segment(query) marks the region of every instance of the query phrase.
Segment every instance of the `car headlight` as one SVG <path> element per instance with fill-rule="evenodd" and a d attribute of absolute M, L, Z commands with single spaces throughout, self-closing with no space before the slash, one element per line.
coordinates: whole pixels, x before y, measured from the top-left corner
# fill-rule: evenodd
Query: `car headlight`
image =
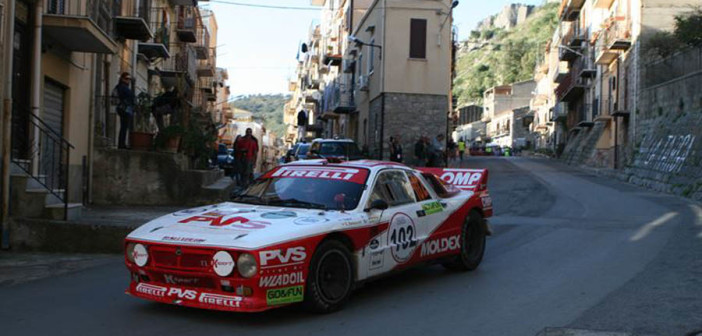
<path fill-rule="evenodd" d="M 224 277 L 228 276 L 234 271 L 235 263 L 231 254 L 225 251 L 219 251 L 213 256 L 212 265 L 213 269 L 215 273 L 219 276 Z"/>
<path fill-rule="evenodd" d="M 254 256 L 248 253 L 243 253 L 238 257 L 237 264 L 237 269 L 241 276 L 245 278 L 251 278 L 256 274 L 257 270 L 257 264 Z"/>
<path fill-rule="evenodd" d="M 149 257 L 147 249 L 144 245 L 140 244 L 136 244 L 133 249 L 131 258 L 133 259 L 135 264 L 140 267 L 142 267 L 146 265 L 148 261 Z"/>
<path fill-rule="evenodd" d="M 133 243 L 128 243 L 125 250 L 126 257 L 129 262 L 134 263 L 134 256 L 133 256 L 135 244 Z"/>

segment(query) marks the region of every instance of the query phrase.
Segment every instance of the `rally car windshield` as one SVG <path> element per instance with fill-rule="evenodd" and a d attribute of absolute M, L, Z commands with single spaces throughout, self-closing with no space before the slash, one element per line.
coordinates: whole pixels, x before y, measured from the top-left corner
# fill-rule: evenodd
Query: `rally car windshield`
<path fill-rule="evenodd" d="M 352 182 L 323 179 L 297 178 L 278 177 L 261 179 L 255 182 L 243 193 L 233 200 L 240 203 L 301 208 L 331 210 L 350 210 L 356 208 L 361 197 L 364 185 Z"/>

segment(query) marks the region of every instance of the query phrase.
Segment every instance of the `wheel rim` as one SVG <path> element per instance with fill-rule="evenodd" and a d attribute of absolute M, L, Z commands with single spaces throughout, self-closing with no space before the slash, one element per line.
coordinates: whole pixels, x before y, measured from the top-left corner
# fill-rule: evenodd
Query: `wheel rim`
<path fill-rule="evenodd" d="M 469 261 L 473 261 L 477 259 L 481 256 L 484 245 L 484 237 L 480 229 L 479 224 L 469 221 L 467 224 L 467 229 L 462 243 L 464 247 L 463 249 L 463 255 L 465 259 Z"/>
<path fill-rule="evenodd" d="M 332 303 L 340 301 L 345 297 L 349 290 L 351 285 L 351 268 L 347 259 L 340 251 L 327 251 L 320 259 L 317 275 L 317 282 L 319 286 L 321 294 L 326 301 Z"/>

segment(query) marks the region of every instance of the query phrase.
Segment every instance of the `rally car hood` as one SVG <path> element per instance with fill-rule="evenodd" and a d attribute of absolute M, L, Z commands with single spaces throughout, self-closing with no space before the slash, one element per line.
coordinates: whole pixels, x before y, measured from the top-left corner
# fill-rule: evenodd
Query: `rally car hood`
<path fill-rule="evenodd" d="M 145 224 L 129 234 L 126 239 L 164 243 L 246 249 L 256 249 L 292 240 L 333 231 L 337 229 L 369 224 L 364 213 L 315 210 L 279 207 L 260 206 L 232 203 L 222 203 L 214 205 L 181 211 L 160 217 Z"/>

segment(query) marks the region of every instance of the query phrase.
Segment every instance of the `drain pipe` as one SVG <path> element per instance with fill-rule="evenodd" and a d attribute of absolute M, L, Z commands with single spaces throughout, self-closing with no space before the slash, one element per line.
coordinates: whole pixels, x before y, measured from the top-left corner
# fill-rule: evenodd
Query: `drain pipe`
<path fill-rule="evenodd" d="M 43 7 L 44 1 L 37 1 L 35 5 L 33 28 L 32 60 L 31 77 L 31 103 L 31 113 L 42 120 L 40 115 L 41 105 L 41 89 L 42 85 L 41 80 L 42 76 L 41 71 L 41 64 L 42 60 L 41 55 L 42 33 Z M 35 125 L 31 144 L 33 153 L 31 158 L 32 172 L 37 177 L 39 173 L 38 160 L 39 150 L 38 146 L 40 141 L 39 137 L 40 131 L 38 125 Z M 60 135 L 62 130 L 56 130 Z M 69 193 L 66 190 L 66 195 Z"/>
<path fill-rule="evenodd" d="M 5 42 L 3 60 L 4 58 L 4 74 L 2 124 L 2 166 L 1 170 L 2 176 L 2 189 L 1 196 L 2 202 L 0 229 L 0 247 L 3 249 L 9 249 L 9 218 L 10 184 L 10 166 L 11 144 L 12 103 L 13 62 L 13 50 L 11 42 L 14 41 L 15 7 L 15 0 L 6 0 L 7 9 L 5 16 L 5 35 L 3 38 Z"/>

